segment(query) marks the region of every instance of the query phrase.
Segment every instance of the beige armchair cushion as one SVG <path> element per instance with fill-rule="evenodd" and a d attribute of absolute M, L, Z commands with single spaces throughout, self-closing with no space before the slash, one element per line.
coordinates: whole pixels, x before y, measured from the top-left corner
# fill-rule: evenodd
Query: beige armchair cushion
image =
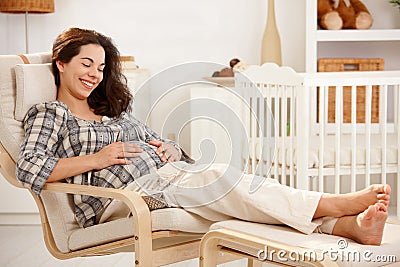
<path fill-rule="evenodd" d="M 20 145 L 24 134 L 21 121 L 16 120 L 14 116 L 16 99 L 16 79 L 14 67 L 18 64 L 22 64 L 23 60 L 19 56 L 13 55 L 2 55 L 0 58 L 1 59 L 0 70 L 0 139 L 3 145 L 9 153 L 11 157 L 15 160 L 17 159 Z M 46 63 L 51 61 L 51 53 L 38 53 L 36 54 L 31 54 L 26 56 L 31 63 L 38 64 Z"/>
<path fill-rule="evenodd" d="M 107 241 L 113 241 L 127 237 L 132 237 L 133 235 L 134 226 L 132 217 L 128 217 L 105 223 L 100 224 L 87 228 L 81 228 L 71 233 L 69 240 L 69 248 L 72 250 L 76 250 L 82 248 L 104 243 Z M 191 213 L 179 208 L 169 208 L 156 210 L 151 212 L 152 226 L 152 231 L 167 230 L 173 230 L 191 233 L 203 233 L 207 232 L 212 223 L 209 221 L 197 215 Z"/>
<path fill-rule="evenodd" d="M 17 91 L 16 92 L 16 96 L 15 119 L 22 122 L 27 112 L 33 105 L 44 102 L 55 100 L 57 95 L 57 90 L 50 62 L 45 64 L 19 64 L 15 66 L 16 84 Z"/>

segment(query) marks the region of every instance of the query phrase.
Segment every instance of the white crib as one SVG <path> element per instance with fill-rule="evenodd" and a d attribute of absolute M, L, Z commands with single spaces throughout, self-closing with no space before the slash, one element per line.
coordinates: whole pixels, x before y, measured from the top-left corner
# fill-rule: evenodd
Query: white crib
<path fill-rule="evenodd" d="M 358 190 L 372 183 L 386 183 L 389 173 L 394 179 L 391 185 L 396 197 L 392 202 L 397 204 L 397 210 L 393 212 L 400 218 L 400 182 L 397 178 L 400 170 L 399 155 L 400 132 L 397 127 L 400 117 L 399 103 L 400 99 L 400 71 L 352 72 L 339 72 L 304 74 L 297 73 L 288 67 L 279 67 L 274 64 L 269 63 L 262 66 L 252 66 L 235 77 L 235 88 L 249 104 L 250 109 L 243 108 L 244 121 L 249 132 L 249 157 L 245 156 L 245 162 L 249 163 L 250 172 L 277 179 L 283 184 L 303 189 L 340 193 Z M 343 112 L 343 89 L 351 91 L 350 109 L 345 122 Z M 334 116 L 332 120 L 332 112 L 328 112 L 328 106 L 333 104 L 327 90 L 334 90 L 335 99 L 340 99 L 334 103 Z M 365 98 L 365 111 L 360 109 L 360 90 L 364 90 Z M 378 118 L 371 120 L 373 110 L 379 114 Z M 362 121 L 357 118 L 360 114 L 366 117 Z"/>

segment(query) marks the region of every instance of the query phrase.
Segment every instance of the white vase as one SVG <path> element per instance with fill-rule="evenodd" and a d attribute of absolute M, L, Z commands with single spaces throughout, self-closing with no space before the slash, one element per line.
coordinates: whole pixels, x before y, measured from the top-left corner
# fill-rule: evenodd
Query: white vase
<path fill-rule="evenodd" d="M 281 66 L 282 64 L 281 49 L 281 45 L 280 38 L 276 23 L 275 15 L 274 0 L 268 0 L 268 8 L 266 24 L 261 46 L 261 64 L 268 62 L 273 62 Z"/>

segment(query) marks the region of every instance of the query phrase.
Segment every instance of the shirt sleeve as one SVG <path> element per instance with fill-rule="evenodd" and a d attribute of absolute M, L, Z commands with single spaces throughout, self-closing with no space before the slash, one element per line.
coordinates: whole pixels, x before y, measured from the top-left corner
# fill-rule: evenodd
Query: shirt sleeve
<path fill-rule="evenodd" d="M 24 121 L 25 137 L 21 146 L 16 166 L 16 175 L 18 179 L 24 186 L 29 188 L 35 193 L 39 195 L 44 185 L 58 162 L 59 158 L 55 157 L 58 145 L 61 140 L 61 130 L 65 124 L 66 116 L 65 110 L 54 102 L 39 104 L 32 107 L 28 112 Z"/>

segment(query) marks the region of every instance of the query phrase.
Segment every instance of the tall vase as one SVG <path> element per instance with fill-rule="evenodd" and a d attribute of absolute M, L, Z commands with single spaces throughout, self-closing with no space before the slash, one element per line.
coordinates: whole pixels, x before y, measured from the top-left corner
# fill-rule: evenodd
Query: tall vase
<path fill-rule="evenodd" d="M 263 36 L 261 48 L 261 64 L 268 62 L 273 62 L 281 66 L 282 65 L 281 50 L 281 45 L 280 38 L 276 23 L 275 15 L 274 0 L 268 0 L 268 10 L 266 23 L 265 30 Z"/>

